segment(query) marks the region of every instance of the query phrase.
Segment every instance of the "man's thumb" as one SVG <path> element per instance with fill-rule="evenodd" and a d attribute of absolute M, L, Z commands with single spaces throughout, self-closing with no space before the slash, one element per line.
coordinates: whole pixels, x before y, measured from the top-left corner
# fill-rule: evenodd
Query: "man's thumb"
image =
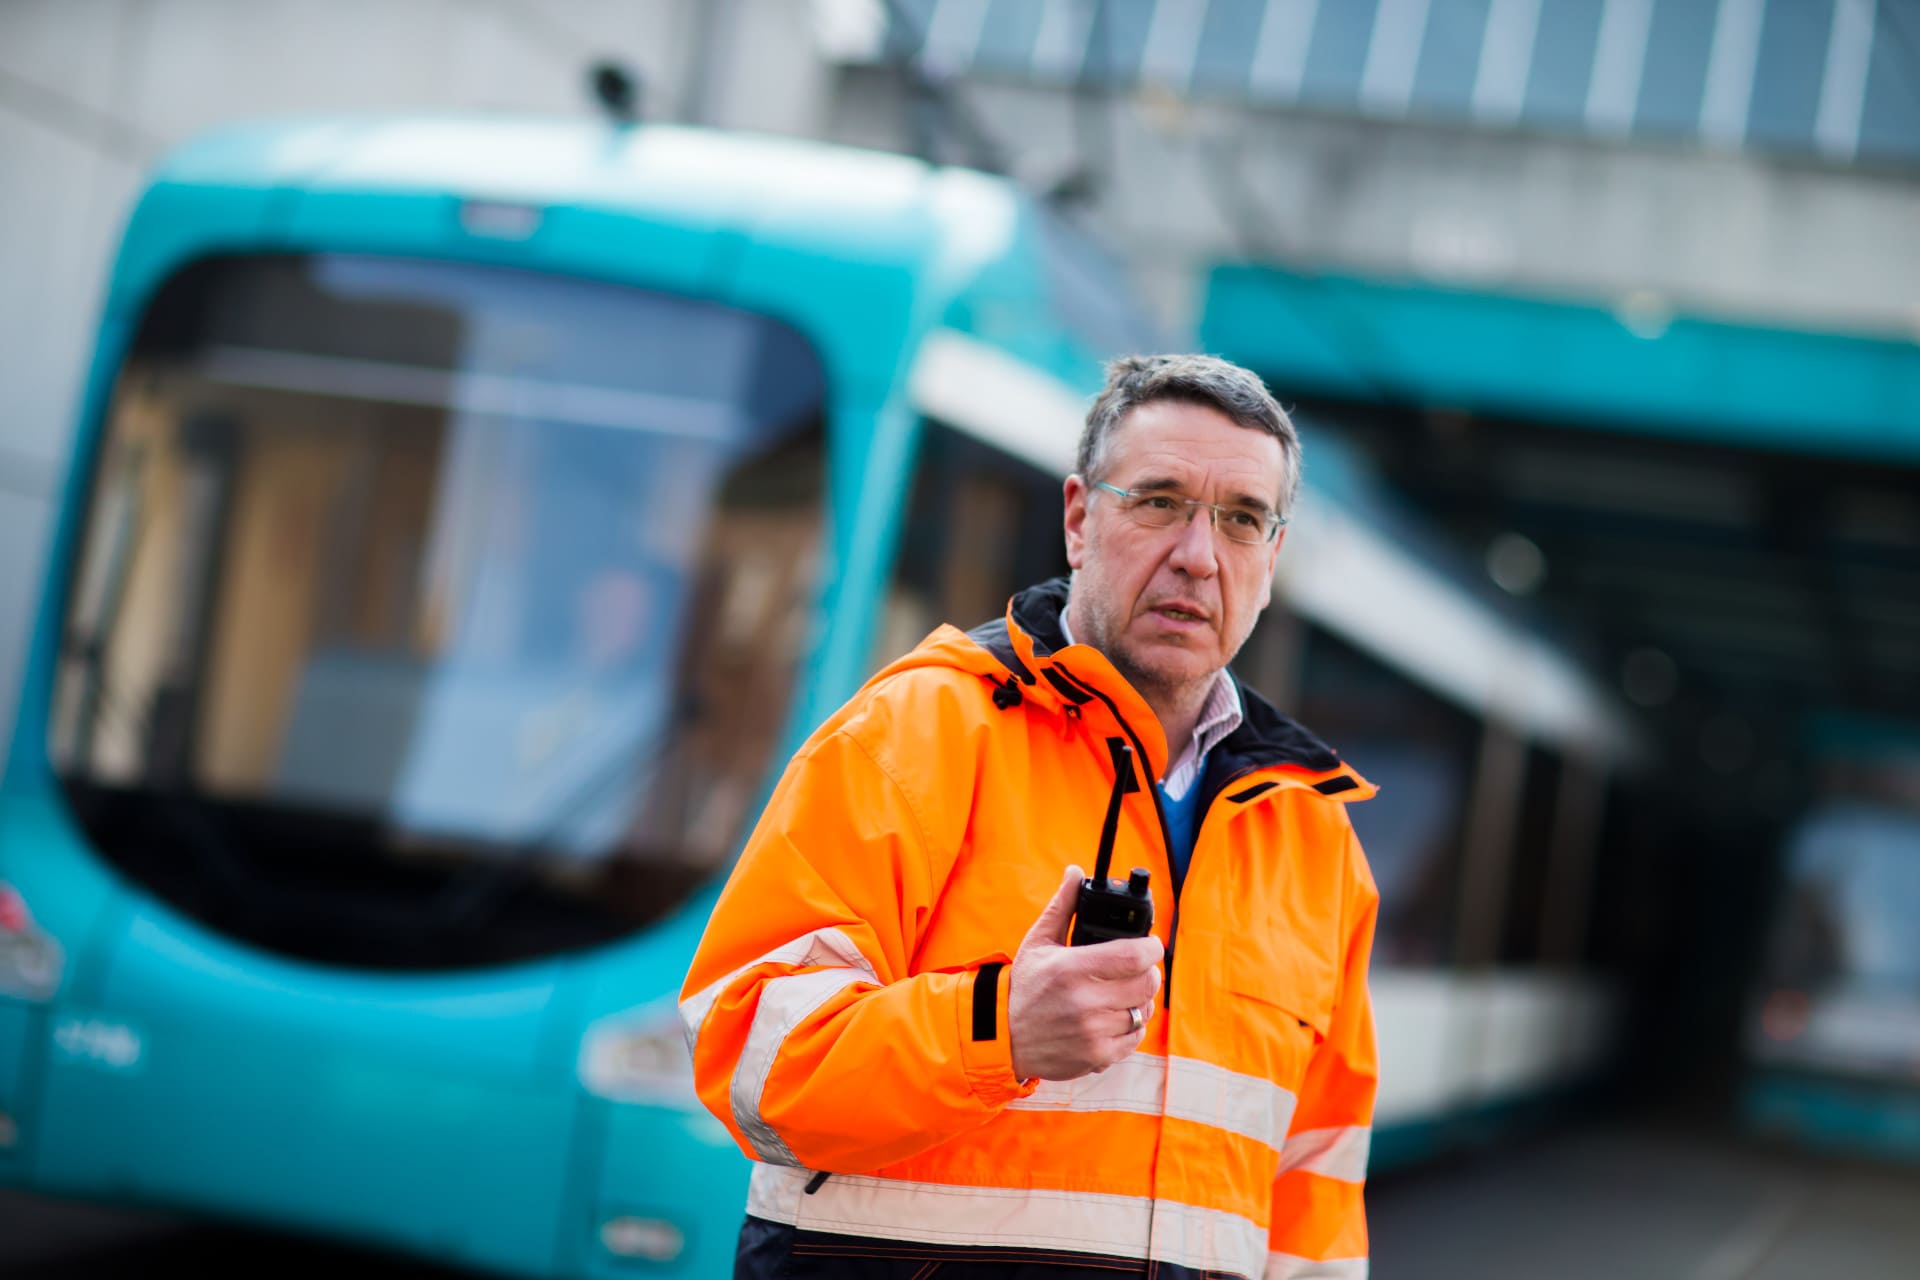
<path fill-rule="evenodd" d="M 1078 865 L 1068 866 L 1061 885 L 1030 929 L 1023 944 L 1023 948 L 1036 945 L 1061 945 L 1067 942 L 1069 925 L 1077 903 L 1078 891 L 1085 874 Z"/>

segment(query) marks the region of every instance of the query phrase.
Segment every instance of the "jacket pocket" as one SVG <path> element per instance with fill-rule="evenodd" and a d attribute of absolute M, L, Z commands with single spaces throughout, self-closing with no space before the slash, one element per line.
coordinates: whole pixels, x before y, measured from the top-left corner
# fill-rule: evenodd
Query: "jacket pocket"
<path fill-rule="evenodd" d="M 1330 1025 L 1334 992 L 1334 971 L 1331 961 L 1297 939 L 1271 935 L 1225 939 L 1221 985 L 1229 995 L 1228 1008 L 1234 1023 L 1236 1069 L 1256 1074 L 1297 1093 L 1316 1046 L 1325 1038 Z"/>

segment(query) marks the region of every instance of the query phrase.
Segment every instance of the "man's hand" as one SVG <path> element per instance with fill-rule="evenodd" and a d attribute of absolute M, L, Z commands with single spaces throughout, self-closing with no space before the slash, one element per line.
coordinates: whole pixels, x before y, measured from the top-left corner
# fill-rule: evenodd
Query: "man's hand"
<path fill-rule="evenodd" d="M 1153 1013 L 1161 982 L 1162 943 L 1155 937 L 1114 940 L 1077 948 L 1065 945 L 1084 872 L 1077 866 L 1068 868 L 1064 881 L 1026 936 L 1011 966 L 1008 1013 L 1012 1069 L 1019 1079 L 1071 1080 L 1106 1068 L 1135 1050 Z M 1134 1029 L 1130 1009 L 1140 1009 L 1141 1030 Z"/>

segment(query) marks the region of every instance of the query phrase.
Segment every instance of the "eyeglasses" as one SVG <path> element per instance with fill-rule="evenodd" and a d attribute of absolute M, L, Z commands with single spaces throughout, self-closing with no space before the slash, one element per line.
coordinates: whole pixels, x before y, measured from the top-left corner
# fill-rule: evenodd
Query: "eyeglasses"
<path fill-rule="evenodd" d="M 1234 542 L 1250 545 L 1259 545 L 1272 541 L 1289 518 L 1262 506 L 1230 503 L 1218 504 L 1179 496 L 1159 490 L 1123 489 L 1105 482 L 1093 482 L 1093 487 L 1112 493 L 1121 499 L 1121 510 L 1137 524 L 1150 528 L 1167 528 L 1179 523 L 1190 524 L 1198 510 L 1207 509 L 1215 530 Z"/>

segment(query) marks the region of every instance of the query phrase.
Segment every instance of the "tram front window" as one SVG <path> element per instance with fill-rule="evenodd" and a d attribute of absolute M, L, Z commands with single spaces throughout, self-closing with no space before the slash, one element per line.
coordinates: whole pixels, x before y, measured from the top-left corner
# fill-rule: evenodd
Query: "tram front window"
<path fill-rule="evenodd" d="M 1761 1061 L 1812 1069 L 1920 1079 L 1920 936 L 1911 923 L 1920 907 L 1920 811 L 1886 804 L 1839 798 L 1820 805 L 1799 824 L 1790 842 L 1785 887 L 1770 945 L 1763 996 L 1752 1031 L 1752 1045 Z"/>
<path fill-rule="evenodd" d="M 611 285 L 470 265 L 340 256 L 218 259 L 192 267 L 164 288 L 144 319 L 115 390 L 73 579 L 50 751 L 75 814 L 104 856 L 182 910 L 254 943 L 331 962 L 426 967 L 494 962 L 576 948 L 623 934 L 672 909 L 733 852 L 785 725 L 817 584 L 824 487 L 823 374 L 808 345 L 788 328 L 721 305 Z"/>

